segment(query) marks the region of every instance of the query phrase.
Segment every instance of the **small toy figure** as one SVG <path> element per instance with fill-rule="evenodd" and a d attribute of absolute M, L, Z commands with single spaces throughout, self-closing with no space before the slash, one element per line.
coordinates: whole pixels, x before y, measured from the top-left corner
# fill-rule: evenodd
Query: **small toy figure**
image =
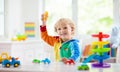
<path fill-rule="evenodd" d="M 27 36 L 24 34 L 17 34 L 15 38 L 11 38 L 12 41 L 23 41 L 27 39 Z"/>

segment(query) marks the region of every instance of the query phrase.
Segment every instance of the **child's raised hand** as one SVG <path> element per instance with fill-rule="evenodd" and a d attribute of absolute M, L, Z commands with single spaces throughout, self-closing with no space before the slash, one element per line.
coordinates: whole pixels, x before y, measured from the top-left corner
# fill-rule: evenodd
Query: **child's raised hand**
<path fill-rule="evenodd" d="M 43 23 L 42 25 L 45 26 L 46 25 L 46 21 L 48 17 L 48 12 L 46 11 L 41 15 L 41 19 Z"/>

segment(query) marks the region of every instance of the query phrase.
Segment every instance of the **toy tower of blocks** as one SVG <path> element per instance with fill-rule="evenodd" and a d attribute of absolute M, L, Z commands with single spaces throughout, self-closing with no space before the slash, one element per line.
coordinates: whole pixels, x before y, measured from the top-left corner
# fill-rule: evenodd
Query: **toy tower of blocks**
<path fill-rule="evenodd" d="M 108 64 L 103 62 L 103 60 L 110 58 L 109 57 L 108 53 L 110 50 L 111 49 L 103 46 L 107 44 L 110 42 L 101 40 L 104 38 L 108 38 L 110 36 L 108 34 L 104 34 L 101 32 L 98 33 L 100 34 L 93 34 L 92 37 L 98 37 L 98 41 L 96 42 L 92 42 L 92 49 L 91 49 L 93 53 L 86 58 L 81 64 L 82 65 L 78 66 L 78 70 L 89 70 L 89 66 L 86 64 L 93 59 L 97 60 L 99 62 L 96 63 L 92 63 L 92 65 L 91 63 L 92 67 L 101 68 L 108 68 L 111 66 Z"/>
<path fill-rule="evenodd" d="M 101 32 L 98 33 L 100 34 L 93 34 L 92 37 L 98 37 L 98 42 L 93 42 L 92 45 L 96 45 L 97 47 L 92 49 L 93 52 L 96 53 L 96 57 L 95 55 L 94 59 L 98 60 L 98 63 L 94 64 L 91 65 L 94 67 L 104 67 L 102 68 L 106 67 L 110 67 L 110 65 L 104 63 L 103 60 L 110 58 L 108 57 L 110 56 L 106 53 L 110 51 L 110 48 L 106 48 L 103 46 L 107 44 L 110 42 L 101 40 L 104 38 L 108 38 L 110 36 L 108 34 L 104 34 Z"/>

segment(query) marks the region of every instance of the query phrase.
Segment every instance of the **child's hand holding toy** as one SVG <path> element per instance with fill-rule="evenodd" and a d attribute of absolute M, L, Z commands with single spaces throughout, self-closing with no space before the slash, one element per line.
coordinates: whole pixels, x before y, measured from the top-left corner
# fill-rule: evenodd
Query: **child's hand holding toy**
<path fill-rule="evenodd" d="M 46 25 L 46 21 L 48 17 L 48 12 L 46 11 L 41 15 L 41 19 L 43 23 L 42 26 L 45 26 Z"/>
<path fill-rule="evenodd" d="M 66 58 L 62 58 L 61 62 L 62 61 L 64 63 L 68 60 Z"/>
<path fill-rule="evenodd" d="M 75 60 L 69 59 L 71 60 L 64 58 L 62 58 L 62 62 L 65 64 L 69 64 L 72 65 L 70 64 L 75 64 L 74 61 Z"/>

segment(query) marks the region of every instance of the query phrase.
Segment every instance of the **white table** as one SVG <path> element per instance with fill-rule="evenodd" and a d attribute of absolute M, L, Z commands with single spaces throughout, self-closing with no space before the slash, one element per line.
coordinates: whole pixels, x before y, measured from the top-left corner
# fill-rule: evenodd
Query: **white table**
<path fill-rule="evenodd" d="M 12 67 L 8 68 L 2 68 L 4 67 L 0 66 L 0 72 L 120 72 L 120 64 L 113 63 L 109 64 L 112 66 L 109 68 L 95 68 L 91 67 L 90 63 L 89 65 L 90 69 L 89 71 L 79 71 L 77 70 L 77 66 L 81 65 L 80 64 L 72 65 L 64 65 L 63 63 L 57 62 L 59 63 L 52 63 L 48 65 L 49 64 L 37 64 L 23 65 L 19 66 L 21 67 L 16 68 Z"/>

